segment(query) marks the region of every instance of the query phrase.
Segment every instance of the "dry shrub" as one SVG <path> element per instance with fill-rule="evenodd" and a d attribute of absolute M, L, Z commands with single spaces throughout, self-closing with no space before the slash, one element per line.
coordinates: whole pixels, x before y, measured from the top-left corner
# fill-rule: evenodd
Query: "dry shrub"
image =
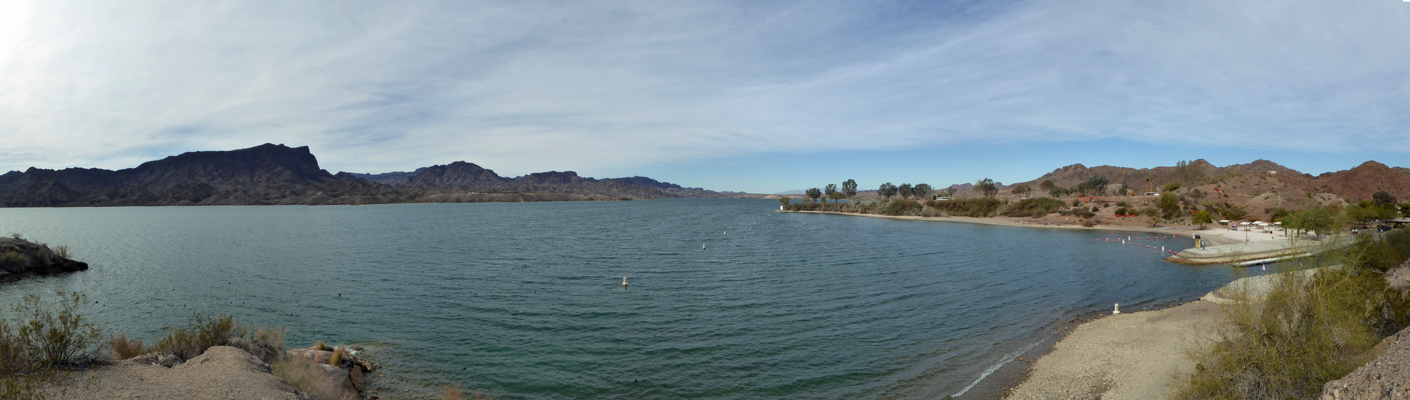
<path fill-rule="evenodd" d="M 271 372 L 282 379 L 298 391 L 308 395 L 311 400 L 338 400 L 356 398 L 356 393 L 345 393 L 339 383 L 326 379 L 326 375 L 319 367 L 303 357 L 284 357 L 271 364 Z"/>
<path fill-rule="evenodd" d="M 152 350 L 176 355 L 185 361 L 200 355 L 208 348 L 226 344 L 233 335 L 237 327 L 232 317 L 222 314 L 215 317 L 204 317 L 197 312 L 190 321 L 191 325 L 179 328 L 167 327 L 169 334 L 154 345 Z"/>
<path fill-rule="evenodd" d="M 7 251 L 0 255 L 0 265 L 6 265 L 23 266 L 28 265 L 28 259 L 23 255 L 15 251 Z"/>
<path fill-rule="evenodd" d="M 445 388 L 443 393 L 440 398 L 443 400 L 463 400 L 462 389 L 460 385 L 454 385 Z"/>
<path fill-rule="evenodd" d="M 59 292 L 60 300 L 54 304 L 45 303 L 39 295 L 25 295 L 20 304 L 13 307 L 14 312 L 21 318 L 14 332 L 19 345 L 24 347 L 26 356 L 45 367 L 57 367 L 90 363 L 96 361 L 100 349 L 102 334 L 100 329 L 77 312 L 78 307 L 86 302 L 86 296 L 78 293 L 67 293 Z"/>
<path fill-rule="evenodd" d="M 124 360 L 147 353 L 147 349 L 143 344 L 140 339 L 135 339 L 129 340 L 124 332 L 110 340 L 109 347 L 116 360 Z"/>
<path fill-rule="evenodd" d="M 11 325 L 12 320 L 0 320 L 0 399 L 33 400 L 51 398 L 44 390 L 47 382 L 67 379 L 68 369 L 58 368 L 96 362 L 102 332 L 77 313 L 77 306 L 85 302 L 82 294 L 61 292 L 59 301 L 53 304 L 44 302 L 38 295 L 26 295 L 19 304 L 12 306 L 16 316 Z M 63 397 L 62 388 L 56 396 Z"/>
<path fill-rule="evenodd" d="M 66 245 L 58 245 L 54 250 L 55 254 L 60 257 L 66 259 L 71 259 L 70 248 Z"/>
<path fill-rule="evenodd" d="M 465 398 L 462 392 L 463 388 L 459 385 L 454 385 L 445 388 L 441 396 L 441 400 L 464 400 Z M 474 400 L 492 400 L 492 398 L 487 396 L 483 396 L 478 390 L 471 399 Z"/>
<path fill-rule="evenodd" d="M 259 325 L 257 321 L 249 325 L 241 325 L 236 329 L 240 332 L 239 336 L 247 340 L 262 343 L 273 347 L 277 352 L 282 353 L 285 349 L 284 340 L 288 330 L 282 327 L 264 327 Z"/>

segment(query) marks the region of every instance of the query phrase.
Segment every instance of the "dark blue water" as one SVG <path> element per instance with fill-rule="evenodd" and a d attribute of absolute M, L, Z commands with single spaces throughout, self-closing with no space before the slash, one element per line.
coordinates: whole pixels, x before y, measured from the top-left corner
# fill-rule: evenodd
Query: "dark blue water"
<path fill-rule="evenodd" d="M 313 207 L 293 206 L 34 209 L 0 209 L 0 233 L 16 232 L 51 245 L 68 245 L 91 271 L 0 284 L 0 301 L 11 303 L 23 294 L 78 290 L 97 302 L 84 311 L 108 330 L 154 341 L 164 325 L 184 322 L 193 312 L 230 314 L 241 320 L 288 327 L 290 346 L 330 343 L 360 343 L 389 368 L 379 373 L 383 397 L 409 397 L 455 383 L 497 398 L 930 398 L 960 393 L 994 366 L 1047 336 L 1062 321 L 1122 305 L 1126 311 L 1196 297 L 1229 281 L 1234 274 L 1225 267 L 1190 267 L 1163 262 L 1158 251 L 1098 242 L 1125 233 L 1015 228 L 958 223 L 901 221 L 833 215 L 775 213 L 773 200 L 655 200 L 651 201 L 488 204 L 429 204 Z M 1188 238 L 1155 242 L 1179 248 L 1190 246 Z"/>

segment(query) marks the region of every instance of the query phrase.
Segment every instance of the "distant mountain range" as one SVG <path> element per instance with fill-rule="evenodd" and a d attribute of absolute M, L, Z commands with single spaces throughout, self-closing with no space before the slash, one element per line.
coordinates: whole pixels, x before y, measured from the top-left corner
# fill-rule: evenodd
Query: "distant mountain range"
<path fill-rule="evenodd" d="M 1384 191 L 1400 199 L 1410 199 L 1410 169 L 1399 167 L 1391 167 L 1375 161 L 1368 161 L 1349 170 L 1325 173 L 1315 176 L 1297 171 L 1267 160 L 1257 160 L 1247 164 L 1235 164 L 1224 167 L 1216 167 L 1204 159 L 1191 161 L 1187 167 L 1194 169 L 1197 176 L 1211 181 L 1210 185 L 1227 182 L 1224 186 L 1231 186 L 1241 180 L 1235 178 L 1263 177 L 1271 185 L 1307 193 L 1330 193 L 1350 201 L 1370 200 L 1375 192 Z M 1072 187 L 1094 176 L 1105 176 L 1113 187 L 1124 183 L 1133 191 L 1147 191 L 1180 179 L 1180 170 L 1175 167 L 1162 167 L 1138 169 L 1112 166 L 1085 167 L 1081 164 L 1075 164 L 1057 169 L 1034 180 L 1022 183 L 1036 190 L 1043 181 L 1051 180 L 1059 187 Z"/>
<path fill-rule="evenodd" d="M 331 173 L 320 168 L 309 148 L 266 144 L 241 150 L 191 152 L 141 164 L 135 168 L 116 170 L 77 168 L 55 170 L 32 168 L 0 175 L 0 207 L 126 206 L 197 205 L 330 204 L 369 204 L 419 202 L 545 201 L 570 200 L 610 200 L 697 197 L 738 197 L 747 195 L 689 188 L 644 177 L 601 179 L 582 177 L 571 171 L 535 173 L 515 178 L 507 178 L 471 163 L 461 162 L 420 168 L 415 171 L 378 174 Z"/>

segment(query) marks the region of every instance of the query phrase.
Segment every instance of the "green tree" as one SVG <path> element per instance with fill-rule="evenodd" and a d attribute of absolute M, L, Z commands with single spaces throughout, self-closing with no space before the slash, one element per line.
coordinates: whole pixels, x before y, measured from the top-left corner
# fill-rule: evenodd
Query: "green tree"
<path fill-rule="evenodd" d="M 911 184 L 907 183 L 902 183 L 898 188 L 898 195 L 903 199 L 910 198 L 913 194 L 913 188 Z"/>
<path fill-rule="evenodd" d="M 1094 176 L 1089 178 L 1086 183 L 1092 187 L 1097 195 L 1104 195 L 1107 187 L 1110 183 L 1109 179 L 1104 176 Z"/>
<path fill-rule="evenodd" d="M 817 201 L 822 195 L 822 191 L 817 188 L 810 188 L 805 192 L 808 197 L 812 199 L 812 201 Z"/>
<path fill-rule="evenodd" d="M 1177 172 L 1179 177 L 1179 181 L 1184 183 L 1185 185 L 1193 187 L 1201 183 L 1205 175 L 1204 171 L 1199 167 L 1188 161 L 1179 161 L 1176 165 Z"/>
<path fill-rule="evenodd" d="M 1208 211 L 1202 211 L 1195 213 L 1192 217 L 1192 222 L 1200 225 L 1201 229 L 1206 224 L 1214 222 L 1211 215 Z"/>
<path fill-rule="evenodd" d="M 897 195 L 897 188 L 893 183 L 887 182 L 880 185 L 878 189 L 878 194 L 884 197 L 884 199 L 889 200 L 893 196 Z"/>
<path fill-rule="evenodd" d="M 1325 209 L 1321 208 L 1313 208 L 1301 211 L 1288 217 L 1284 223 L 1285 227 L 1299 231 L 1310 231 L 1320 235 L 1330 233 L 1335 227 L 1335 220 L 1331 214 Z"/>
<path fill-rule="evenodd" d="M 997 193 L 997 187 L 994 181 L 989 178 L 985 178 L 976 182 L 974 186 L 974 190 L 981 193 L 986 197 L 991 197 Z"/>
<path fill-rule="evenodd" d="M 828 198 L 836 200 L 838 197 L 836 196 L 838 192 L 836 184 L 829 184 L 825 186 L 824 192 Z"/>
<path fill-rule="evenodd" d="M 858 186 L 857 182 L 853 179 L 849 179 L 844 181 L 842 185 L 842 190 L 843 192 L 849 200 L 855 197 L 857 190 Z"/>
<path fill-rule="evenodd" d="M 1059 198 L 1064 194 L 1064 190 L 1061 188 L 1053 188 L 1049 190 L 1049 192 L 1050 196 L 1054 198 Z"/>
<path fill-rule="evenodd" d="M 941 190 L 940 194 L 944 197 L 953 197 L 953 196 L 957 191 L 957 189 L 953 187 L 948 187 L 948 188 Z"/>
<path fill-rule="evenodd" d="M 1173 192 L 1180 189 L 1181 185 L 1180 182 L 1176 181 L 1168 184 L 1163 187 L 1163 192 Z"/>
<path fill-rule="evenodd" d="M 1053 181 L 1049 179 L 1050 180 L 1044 180 L 1039 186 L 1040 189 L 1046 191 L 1050 191 L 1058 187 Z"/>
<path fill-rule="evenodd" d="M 1397 199 L 1395 197 L 1384 191 L 1379 191 L 1374 193 L 1372 197 L 1376 205 L 1382 207 L 1389 206 L 1393 206 L 1397 203 Z"/>
<path fill-rule="evenodd" d="M 1012 188 L 1011 192 L 1022 197 L 1027 198 L 1027 194 L 1033 190 L 1025 184 L 1018 184 Z"/>
<path fill-rule="evenodd" d="M 780 204 L 784 205 L 788 205 L 792 199 L 788 196 L 781 196 L 779 199 Z"/>
<path fill-rule="evenodd" d="M 1160 195 L 1158 202 L 1158 206 L 1161 211 L 1164 218 L 1169 219 L 1174 218 L 1179 215 L 1180 209 L 1180 202 L 1178 196 L 1169 192 L 1167 192 Z"/>
<path fill-rule="evenodd" d="M 912 189 L 912 193 L 918 198 L 923 200 L 927 198 L 933 190 L 930 184 L 921 183 L 915 185 Z"/>
<path fill-rule="evenodd" d="M 1090 194 L 1096 190 L 1094 186 L 1087 182 L 1082 182 L 1077 185 L 1075 189 L 1079 196 L 1085 197 Z"/>

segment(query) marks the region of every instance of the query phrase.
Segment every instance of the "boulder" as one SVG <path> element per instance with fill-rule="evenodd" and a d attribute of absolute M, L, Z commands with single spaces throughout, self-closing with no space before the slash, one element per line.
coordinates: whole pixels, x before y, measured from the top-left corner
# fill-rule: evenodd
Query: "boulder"
<path fill-rule="evenodd" d="M 299 349 L 291 349 L 286 352 L 289 357 L 306 359 L 324 373 L 326 382 L 329 387 L 341 388 L 344 392 L 357 393 L 367 390 L 367 380 L 366 375 L 376 369 L 375 364 L 365 359 L 352 355 L 352 351 L 345 353 L 340 359 L 338 365 L 329 365 L 334 351 L 322 350 L 316 347 Z"/>
<path fill-rule="evenodd" d="M 278 351 L 273 346 L 263 343 L 248 340 L 241 338 L 232 338 L 226 345 L 240 349 L 259 359 L 266 364 L 272 363 L 278 356 Z"/>

